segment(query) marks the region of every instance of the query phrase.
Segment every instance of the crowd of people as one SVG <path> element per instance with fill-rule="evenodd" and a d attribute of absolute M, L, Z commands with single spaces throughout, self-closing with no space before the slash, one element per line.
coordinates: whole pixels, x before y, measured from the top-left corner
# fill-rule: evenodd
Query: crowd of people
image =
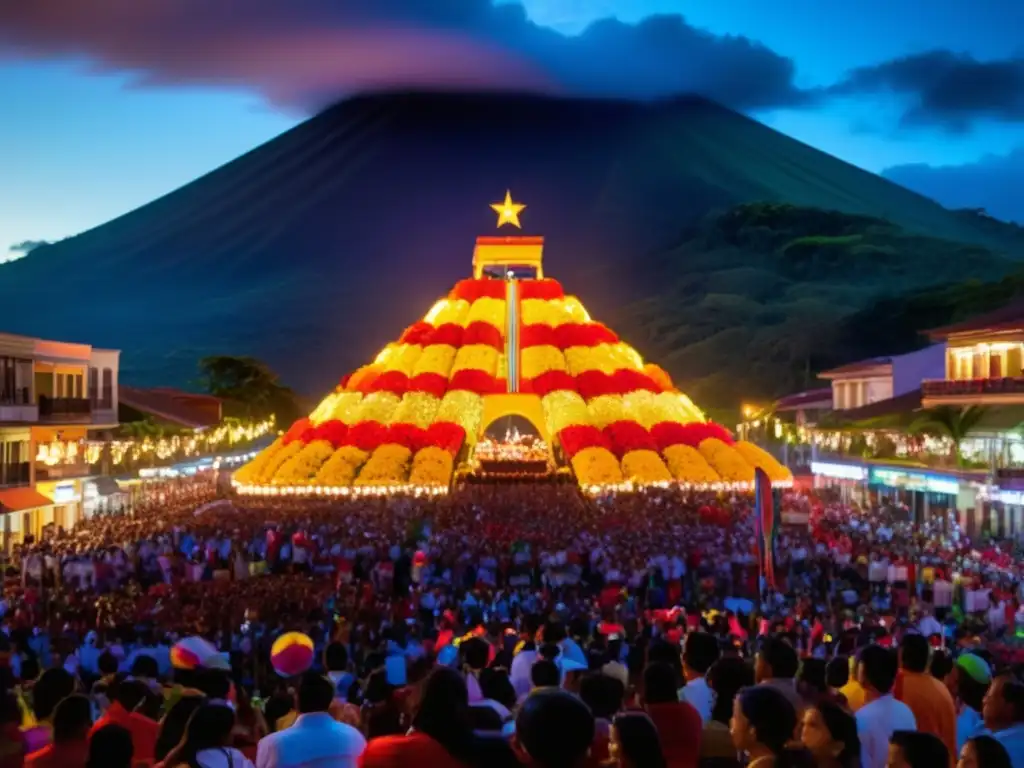
<path fill-rule="evenodd" d="M 884 502 L 870 510 L 793 492 L 782 502 L 802 523 L 784 526 L 774 546 L 774 580 L 763 579 L 750 497 L 660 491 L 589 498 L 567 484 L 464 485 L 446 497 L 361 498 L 346 501 L 225 495 L 213 479 L 202 477 L 155 486 L 131 515 L 105 515 L 18 545 L 7 562 L 0 635 L 0 765 L 221 767 L 328 766 L 719 766 L 983 766 L 1024 768 L 1024 680 L 1014 662 L 1023 578 L 1012 542 L 969 542 L 949 515 L 914 524 L 899 506 Z M 275 669 L 271 648 L 290 631 L 309 637 L 315 650 L 308 671 Z M 184 665 L 177 650 L 200 637 L 216 652 Z"/>

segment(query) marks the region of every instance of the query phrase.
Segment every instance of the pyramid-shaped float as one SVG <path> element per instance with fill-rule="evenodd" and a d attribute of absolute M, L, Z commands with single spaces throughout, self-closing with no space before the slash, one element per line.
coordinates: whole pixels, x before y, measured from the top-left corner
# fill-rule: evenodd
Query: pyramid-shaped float
<path fill-rule="evenodd" d="M 777 486 L 793 482 L 789 471 L 755 444 L 733 440 L 727 429 L 709 421 L 660 367 L 650 364 L 606 326 L 592 320 L 582 303 L 553 279 L 544 278 L 541 262 L 543 239 L 535 237 L 486 237 L 477 239 L 473 278 L 461 281 L 371 363 L 346 376 L 309 416 L 299 421 L 233 476 L 239 492 L 271 495 L 436 494 L 447 492 L 455 476 L 472 476 L 483 466 L 497 466 L 514 476 L 516 466 L 535 466 L 537 462 L 525 461 L 517 430 L 514 444 L 491 436 L 491 426 L 510 416 L 524 420 L 538 433 L 525 458 L 547 457 L 540 463 L 559 475 L 569 473 L 589 492 L 676 485 L 698 489 L 742 489 L 752 486 L 755 466 L 763 469 Z M 518 224 L 519 207 L 509 197 L 494 206 L 502 223 Z"/>

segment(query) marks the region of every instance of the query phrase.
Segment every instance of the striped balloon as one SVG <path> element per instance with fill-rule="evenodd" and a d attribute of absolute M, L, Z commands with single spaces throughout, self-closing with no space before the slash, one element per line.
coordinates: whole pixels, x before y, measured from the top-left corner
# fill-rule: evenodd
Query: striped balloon
<path fill-rule="evenodd" d="M 290 632 L 281 636 L 276 640 L 271 649 L 271 663 L 277 674 L 283 677 L 291 677 L 299 675 L 308 670 L 312 666 L 314 655 L 314 645 L 312 640 L 305 634 L 298 632 Z"/>
<path fill-rule="evenodd" d="M 201 637 L 192 636 L 183 639 L 174 645 L 170 652 L 171 663 L 174 669 L 190 670 L 205 666 L 211 658 L 218 656 L 217 648 Z"/>

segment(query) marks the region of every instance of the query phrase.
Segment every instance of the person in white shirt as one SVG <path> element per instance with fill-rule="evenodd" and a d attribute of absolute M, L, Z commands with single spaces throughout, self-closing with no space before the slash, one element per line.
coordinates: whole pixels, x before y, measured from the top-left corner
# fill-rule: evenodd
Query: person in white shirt
<path fill-rule="evenodd" d="M 265 737 L 258 743 L 256 768 L 357 768 L 359 759 L 366 747 L 366 740 L 358 730 L 333 718 L 329 711 L 336 691 L 329 680 L 314 672 L 306 672 L 302 678 L 297 695 L 298 719 L 291 727 Z"/>
<path fill-rule="evenodd" d="M 865 703 L 855 714 L 861 746 L 861 768 L 886 768 L 889 757 L 889 741 L 895 731 L 916 730 L 916 719 L 907 705 L 895 699 L 891 693 L 898 671 L 897 657 L 892 651 L 877 645 L 870 645 L 862 651 L 858 668 L 858 681 L 866 692 Z"/>
<path fill-rule="evenodd" d="M 696 709 L 705 725 L 711 720 L 715 697 L 705 678 L 708 669 L 718 660 L 720 653 L 718 641 L 713 635 L 703 631 L 690 633 L 686 638 L 682 657 L 683 671 L 686 683 L 679 693 L 680 700 L 688 703 Z"/>

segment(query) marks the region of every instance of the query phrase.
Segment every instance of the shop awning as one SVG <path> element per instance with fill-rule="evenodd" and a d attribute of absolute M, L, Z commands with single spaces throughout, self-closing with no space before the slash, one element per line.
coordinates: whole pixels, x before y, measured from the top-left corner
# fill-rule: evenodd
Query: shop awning
<path fill-rule="evenodd" d="M 99 476 L 92 481 L 99 496 L 108 496 L 126 492 L 120 486 L 114 478 L 107 476 Z"/>
<path fill-rule="evenodd" d="M 24 487 L 0 489 L 0 509 L 4 513 L 17 512 L 40 508 L 50 507 L 54 505 L 53 500 L 32 488 Z"/>

